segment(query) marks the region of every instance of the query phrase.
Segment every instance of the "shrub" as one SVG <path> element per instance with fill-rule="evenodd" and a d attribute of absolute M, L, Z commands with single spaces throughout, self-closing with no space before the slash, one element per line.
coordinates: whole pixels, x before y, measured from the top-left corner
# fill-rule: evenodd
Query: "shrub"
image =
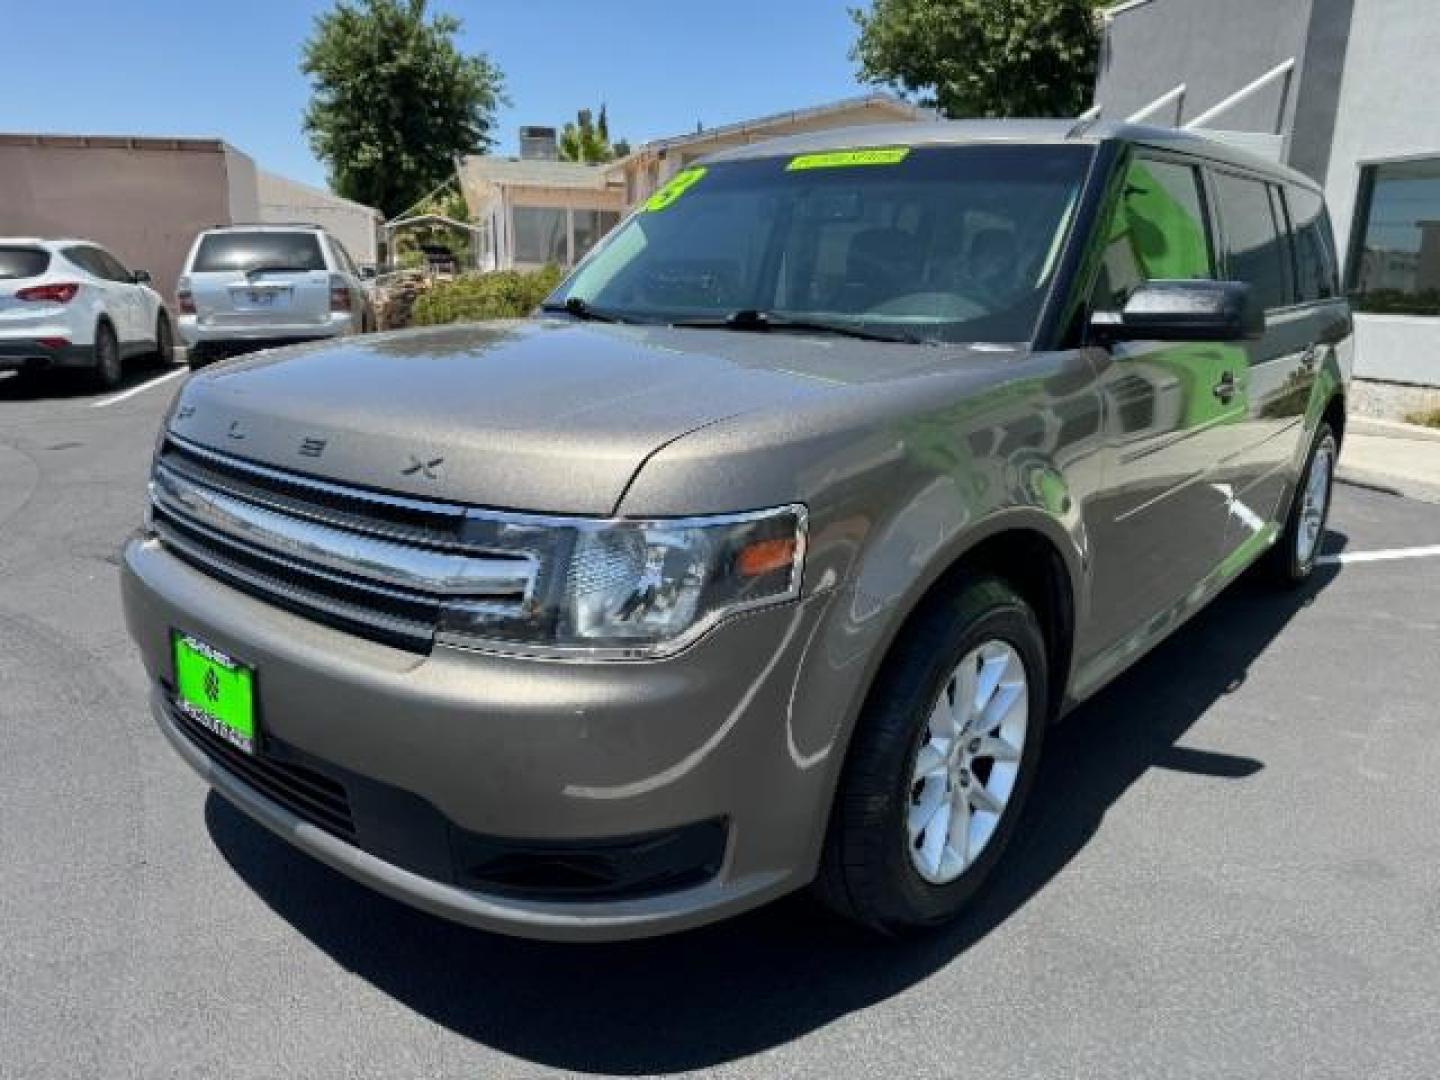
<path fill-rule="evenodd" d="M 1428 409 L 1412 413 L 1406 418 L 1409 422 L 1432 427 L 1440 428 L 1440 408 Z"/>
<path fill-rule="evenodd" d="M 534 272 L 507 271 L 466 276 L 450 281 L 437 282 L 416 299 L 409 325 L 421 326 L 527 316 L 558 284 L 562 276 L 559 268 L 551 266 Z"/>

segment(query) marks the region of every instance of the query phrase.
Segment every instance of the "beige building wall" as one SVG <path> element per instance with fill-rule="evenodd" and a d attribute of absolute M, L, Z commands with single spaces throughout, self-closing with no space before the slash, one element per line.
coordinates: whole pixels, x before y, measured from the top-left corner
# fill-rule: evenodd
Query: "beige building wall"
<path fill-rule="evenodd" d="M 232 219 L 231 171 L 241 172 L 249 159 L 216 140 L 150 139 L 8 135 L 0 133 L 0 235 L 89 238 L 112 251 L 128 268 L 149 270 L 160 293 L 171 300 L 182 263 L 197 232 Z"/>
<path fill-rule="evenodd" d="M 339 240 L 358 263 L 373 265 L 378 262 L 378 238 L 384 219 L 380 211 L 282 176 L 260 170 L 257 174 L 258 212 L 248 217 L 236 216 L 236 221 L 253 220 L 275 223 L 299 222 L 320 224 Z"/>

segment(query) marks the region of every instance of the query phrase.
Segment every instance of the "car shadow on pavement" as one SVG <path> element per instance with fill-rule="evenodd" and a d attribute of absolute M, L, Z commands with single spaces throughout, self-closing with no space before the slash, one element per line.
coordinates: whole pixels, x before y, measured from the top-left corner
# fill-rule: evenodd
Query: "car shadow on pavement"
<path fill-rule="evenodd" d="M 1264 767 L 1258 760 L 1176 745 L 1213 703 L 1243 686 L 1251 663 L 1340 570 L 1327 564 L 1300 591 L 1282 592 L 1250 573 L 1142 662 L 1053 731 L 1027 817 L 990 886 L 960 921 L 938 932 L 900 940 L 884 940 L 848 927 L 800 895 L 717 925 L 661 939 L 597 945 L 550 944 L 508 939 L 436 919 L 372 892 L 289 847 L 212 793 L 206 804 L 206 824 L 217 847 L 237 873 L 271 908 L 338 963 L 422 1016 L 486 1047 L 554 1069 L 647 1075 L 712 1067 L 780 1045 L 905 990 L 954 961 L 1038 894 L 1089 843 L 1108 811 L 1149 768 L 1180 770 L 1226 783 L 1242 780 Z M 1331 531 L 1325 548 L 1337 552 L 1346 538 Z"/>
<path fill-rule="evenodd" d="M 88 372 L 80 369 L 30 372 L 15 372 L 0 378 L 0 401 L 25 402 L 54 401 L 100 397 L 117 394 L 150 381 L 173 370 L 172 366 L 142 359 L 127 361 L 122 379 L 118 385 L 110 389 L 101 388 Z"/>

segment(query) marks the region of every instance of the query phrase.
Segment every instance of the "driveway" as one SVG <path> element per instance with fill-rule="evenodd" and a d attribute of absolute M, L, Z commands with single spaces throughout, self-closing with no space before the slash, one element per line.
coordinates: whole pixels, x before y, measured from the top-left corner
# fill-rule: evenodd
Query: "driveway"
<path fill-rule="evenodd" d="M 512 941 L 440 922 L 371 893 L 293 851 L 220 801 L 171 753 L 146 713 L 144 679 L 124 633 L 116 587 L 116 545 L 138 522 L 155 428 L 176 384 L 142 385 L 123 401 L 0 383 L 0 1077 L 489 1077 L 700 1070 L 723 1076 L 1425 1077 L 1440 1059 L 1440 557 L 1408 551 L 1440 545 L 1440 506 L 1339 486 L 1326 565 L 1306 591 L 1282 595 L 1248 578 L 1052 735 L 1029 826 L 982 905 L 940 935 L 887 944 L 858 935 L 797 898 L 714 928 L 651 942 L 579 947 Z"/>

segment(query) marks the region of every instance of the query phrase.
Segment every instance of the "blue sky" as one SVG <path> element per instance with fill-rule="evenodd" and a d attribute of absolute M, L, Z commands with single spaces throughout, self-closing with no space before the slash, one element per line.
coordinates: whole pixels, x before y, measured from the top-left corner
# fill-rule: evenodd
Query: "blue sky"
<path fill-rule="evenodd" d="M 863 93 L 847 55 L 855 34 L 846 10 L 855 0 L 588 0 L 431 0 L 431 9 L 453 12 L 465 20 L 462 43 L 467 50 L 487 52 L 505 73 L 511 105 L 499 114 L 500 153 L 515 153 L 516 127 L 528 123 L 561 125 L 580 107 L 608 103 L 612 135 L 638 142 L 715 125 Z M 221 137 L 251 155 L 264 167 L 311 183 L 323 183 L 325 171 L 311 156 L 300 126 L 309 86 L 298 70 L 298 54 L 316 13 L 329 7 L 329 0 L 72 0 L 59 7 L 8 0 L 3 5 L 5 92 L 0 98 L 0 131 Z M 57 12 L 65 24 L 57 36 Z"/>

